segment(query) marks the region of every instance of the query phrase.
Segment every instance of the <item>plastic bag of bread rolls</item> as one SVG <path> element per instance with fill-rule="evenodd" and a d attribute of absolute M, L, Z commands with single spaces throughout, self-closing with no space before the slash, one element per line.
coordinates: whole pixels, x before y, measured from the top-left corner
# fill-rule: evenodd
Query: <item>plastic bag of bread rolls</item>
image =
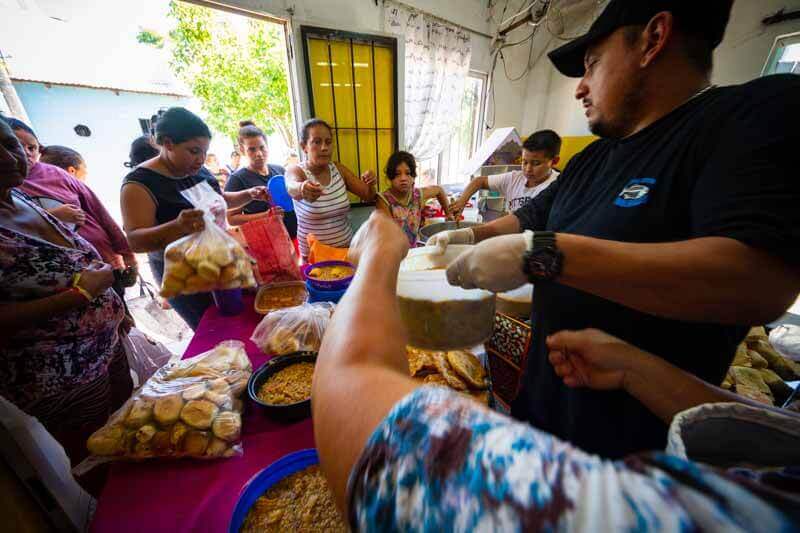
<path fill-rule="evenodd" d="M 170 298 L 180 295 L 223 289 L 243 288 L 257 286 L 252 265 L 253 261 L 238 242 L 226 232 L 224 216 L 225 210 L 224 200 L 207 183 L 201 183 L 193 187 L 181 192 L 197 209 L 203 209 L 205 226 L 202 231 L 186 236 L 170 244 L 165 250 L 164 256 L 165 264 L 160 293 L 163 298 Z M 215 220 L 215 213 L 223 212 L 223 219 Z"/>
<path fill-rule="evenodd" d="M 299 306 L 275 310 L 266 315 L 252 333 L 251 339 L 264 353 L 274 355 L 283 355 L 300 351 L 310 351 L 315 352 L 319 350 L 323 336 L 332 316 L 335 305 L 329 302 L 321 302 L 311 304 L 307 303 Z"/>
<path fill-rule="evenodd" d="M 90 436 L 86 444 L 92 456 L 75 468 L 75 473 L 80 474 L 103 462 L 114 460 L 139 460 L 151 458 L 174 458 L 189 457 L 201 459 L 224 458 L 242 454 L 241 431 L 242 397 L 253 369 L 241 341 L 225 341 L 206 353 L 187 359 L 165 365 L 146 381 L 120 409 L 111 416 L 105 425 Z"/>

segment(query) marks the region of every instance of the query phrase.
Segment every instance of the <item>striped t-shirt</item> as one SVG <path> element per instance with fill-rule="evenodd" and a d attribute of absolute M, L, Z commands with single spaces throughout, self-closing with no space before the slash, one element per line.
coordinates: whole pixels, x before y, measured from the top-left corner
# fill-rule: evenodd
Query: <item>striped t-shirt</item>
<path fill-rule="evenodd" d="M 307 258 L 309 253 L 309 246 L 307 240 L 308 234 L 313 234 L 321 242 L 330 246 L 341 248 L 349 247 L 352 236 L 352 230 L 349 218 L 350 205 L 345 182 L 334 163 L 329 163 L 330 183 L 323 188 L 322 194 L 315 202 L 309 202 L 305 199 L 293 200 L 297 219 L 297 234 L 300 251 L 303 258 Z M 312 173 L 307 170 L 305 162 L 300 165 L 308 180 L 319 183 Z"/>

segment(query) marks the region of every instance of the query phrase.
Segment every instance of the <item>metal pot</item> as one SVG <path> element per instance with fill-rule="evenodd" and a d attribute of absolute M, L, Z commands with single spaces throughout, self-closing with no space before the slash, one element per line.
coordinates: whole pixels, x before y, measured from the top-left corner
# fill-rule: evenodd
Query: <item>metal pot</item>
<path fill-rule="evenodd" d="M 431 224 L 420 229 L 419 234 L 419 241 L 425 243 L 434 235 L 443 231 L 472 227 L 480 224 L 473 222 L 462 221 L 458 223 L 450 221 L 444 222 Z"/>

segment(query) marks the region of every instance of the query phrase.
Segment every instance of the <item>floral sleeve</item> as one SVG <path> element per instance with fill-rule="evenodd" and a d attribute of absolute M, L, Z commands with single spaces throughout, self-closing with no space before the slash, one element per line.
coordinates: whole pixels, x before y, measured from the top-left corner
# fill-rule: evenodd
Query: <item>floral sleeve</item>
<path fill-rule="evenodd" d="M 355 531 L 532 531 L 544 529 L 599 531 L 635 530 L 640 531 L 719 530 L 782 530 L 790 527 L 783 515 L 738 485 L 706 468 L 665 454 L 637 457 L 624 462 L 611 462 L 587 454 L 547 434 L 476 405 L 471 401 L 441 387 L 420 387 L 400 401 L 373 433 L 351 474 L 348 493 L 349 517 Z"/>

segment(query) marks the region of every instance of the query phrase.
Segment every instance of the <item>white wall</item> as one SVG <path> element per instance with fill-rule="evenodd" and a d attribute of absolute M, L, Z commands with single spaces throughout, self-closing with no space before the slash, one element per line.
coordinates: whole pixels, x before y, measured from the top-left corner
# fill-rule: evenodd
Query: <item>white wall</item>
<path fill-rule="evenodd" d="M 589 133 L 580 105 L 573 97 L 577 81 L 560 75 L 546 58 L 546 52 L 563 43 L 542 27 L 534 39 L 531 73 L 516 83 L 507 79 L 500 62 L 494 76 L 494 91 L 488 95 L 489 102 L 488 124 L 496 126 L 515 126 L 523 136 L 538 129 L 551 128 L 563 135 L 585 135 Z M 725 37 L 715 53 L 714 83 L 723 85 L 744 82 L 759 75 L 776 36 L 800 30 L 800 21 L 791 21 L 764 28 L 760 20 L 780 9 L 800 9 L 800 0 L 736 0 Z M 380 0 L 377 6 L 374 0 L 221 0 L 230 5 L 283 18 L 290 18 L 287 7 L 294 6 L 293 26 L 297 29 L 301 23 L 368 33 L 383 33 L 383 8 Z M 479 32 L 492 33 L 492 25 L 487 21 L 486 0 L 405 0 L 408 4 Z M 566 32 L 574 35 L 589 25 L 596 12 L 585 7 L 596 3 L 562 0 L 560 4 L 577 6 L 570 17 Z M 488 73 L 490 66 L 490 39 L 474 34 L 472 69 Z M 525 44 L 504 51 L 510 76 L 515 76 L 523 71 L 528 58 L 529 46 Z M 508 38 L 511 43 L 525 38 L 531 30 L 525 26 L 511 33 Z M 299 69 L 298 91 L 305 97 L 304 71 Z M 295 36 L 295 44 L 300 44 L 299 36 Z M 297 65 L 303 59 L 296 55 Z M 307 108 L 305 100 L 300 106 Z"/>
<path fill-rule="evenodd" d="M 785 34 L 800 31 L 800 21 L 790 21 L 766 27 L 761 24 L 761 20 L 782 8 L 789 10 L 800 9 L 800 0 L 735 0 L 730 20 L 724 39 L 715 52 L 714 59 L 715 66 L 712 78 L 713 83 L 720 85 L 736 84 L 748 81 L 759 76 L 776 37 Z M 543 54 L 535 65 L 527 81 L 525 107 L 521 127 L 523 135 L 539 129 L 548 128 L 554 129 L 563 135 L 585 135 L 589 134 L 581 107 L 574 97 L 577 80 L 568 78 L 557 72 Z M 536 49 L 543 51 L 553 49 L 561 43 L 543 31 L 537 36 Z"/>
<path fill-rule="evenodd" d="M 788 11 L 800 9 L 800 0 L 737 0 L 734 4 L 731 18 L 724 39 L 714 54 L 715 67 L 712 80 L 715 84 L 722 85 L 736 84 L 753 79 L 759 76 L 776 37 L 790 33 L 800 31 L 800 20 L 789 21 L 765 27 L 761 24 L 761 20 L 783 8 Z"/>

